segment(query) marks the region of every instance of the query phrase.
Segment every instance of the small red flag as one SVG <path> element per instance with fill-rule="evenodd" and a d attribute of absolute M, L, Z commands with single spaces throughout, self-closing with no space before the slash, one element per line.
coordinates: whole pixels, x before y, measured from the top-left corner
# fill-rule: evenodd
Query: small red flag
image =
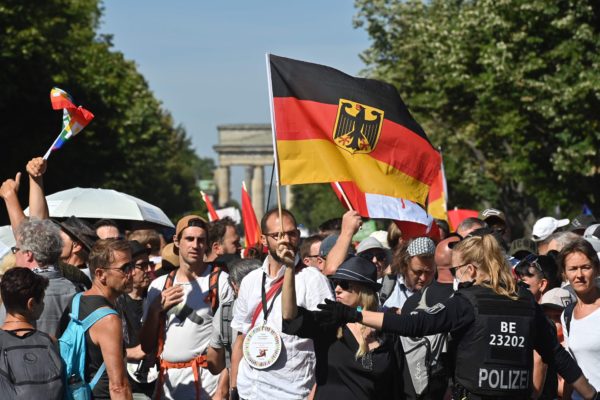
<path fill-rule="evenodd" d="M 468 218 L 473 217 L 477 218 L 479 214 L 477 210 L 460 209 L 456 208 L 448 211 L 448 215 L 450 227 L 453 232 L 457 229 L 458 225 L 464 220 Z"/>
<path fill-rule="evenodd" d="M 243 181 L 242 186 L 242 219 L 244 227 L 246 245 L 246 249 L 254 247 L 260 243 L 261 231 L 255 212 L 252 205 L 250 197 Z"/>
<path fill-rule="evenodd" d="M 219 220 L 219 218 L 216 212 L 211 200 L 206 193 L 205 193 L 201 191 L 201 195 L 207 207 L 209 220 L 211 222 L 218 220 Z"/>

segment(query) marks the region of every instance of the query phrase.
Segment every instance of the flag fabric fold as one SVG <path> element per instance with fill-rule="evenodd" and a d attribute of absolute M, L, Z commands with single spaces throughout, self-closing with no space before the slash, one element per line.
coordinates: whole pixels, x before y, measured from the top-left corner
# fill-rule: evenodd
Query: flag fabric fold
<path fill-rule="evenodd" d="M 442 160 L 440 169 L 430 188 L 428 199 L 428 213 L 435 218 L 448 221 L 447 200 L 448 200 L 447 195 L 448 194 L 444 168 Z"/>
<path fill-rule="evenodd" d="M 214 207 L 210 198 L 207 194 L 202 191 L 201 192 L 201 196 L 207 207 L 208 213 L 207 213 L 209 221 L 212 222 L 220 219 Z"/>
<path fill-rule="evenodd" d="M 456 208 L 448 211 L 448 215 L 450 228 L 452 232 L 456 231 L 459 224 L 464 220 L 468 218 L 478 218 L 479 212 L 475 210 L 461 209 Z"/>
<path fill-rule="evenodd" d="M 353 181 L 364 192 L 405 199 L 424 204 L 431 184 L 436 176 L 440 167 L 440 155 L 431 144 L 422 128 L 413 118 L 394 87 L 386 83 L 375 80 L 356 78 L 329 67 L 285 58 L 273 55 L 268 55 L 274 140 L 280 183 L 284 185 L 294 184 Z"/>
<path fill-rule="evenodd" d="M 76 135 L 87 126 L 94 116 L 91 112 L 81 106 L 76 106 L 71 96 L 66 92 L 60 88 L 54 87 L 51 91 L 50 95 L 51 105 L 54 110 L 63 109 L 63 114 L 62 129 L 58 136 L 53 143 L 44 156 L 46 160 L 52 151 L 60 149 L 64 143 L 72 137 Z"/>
<path fill-rule="evenodd" d="M 242 202 L 242 219 L 244 227 L 246 249 L 254 247 L 260 242 L 261 234 L 261 230 L 249 195 L 246 189 L 244 181 L 242 184 L 242 194 L 241 198 Z"/>
<path fill-rule="evenodd" d="M 358 186 L 352 182 L 335 182 L 330 184 L 337 196 L 345 207 L 349 208 L 344 198 L 344 194 L 353 209 L 359 213 L 363 217 L 394 220 L 402 232 L 404 238 L 409 238 L 422 236 L 439 237 L 439 230 L 432 217 L 420 206 L 412 201 L 383 195 L 367 193 L 362 192 Z"/>

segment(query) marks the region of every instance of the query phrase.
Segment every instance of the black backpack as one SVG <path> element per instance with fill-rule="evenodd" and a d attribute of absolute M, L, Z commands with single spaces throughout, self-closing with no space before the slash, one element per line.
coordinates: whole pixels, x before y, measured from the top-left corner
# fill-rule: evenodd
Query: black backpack
<path fill-rule="evenodd" d="M 28 333 L 20 337 L 10 331 L 0 330 L 0 393 L 2 393 L 2 399 L 40 399 L 57 400 L 63 398 L 63 382 L 62 378 L 63 368 L 57 345 L 51 339 L 48 335 L 40 331 L 28 329 Z"/>

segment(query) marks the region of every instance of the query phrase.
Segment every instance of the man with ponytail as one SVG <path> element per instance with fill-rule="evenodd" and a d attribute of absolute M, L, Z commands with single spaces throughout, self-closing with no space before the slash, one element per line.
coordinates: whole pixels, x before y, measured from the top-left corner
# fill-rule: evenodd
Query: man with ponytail
<path fill-rule="evenodd" d="M 459 289 L 453 297 L 429 309 L 415 313 L 399 315 L 366 311 L 359 312 L 339 303 L 319 305 L 324 311 L 320 319 L 327 322 L 360 322 L 364 325 L 405 336 L 421 336 L 451 331 L 455 348 L 454 398 L 479 399 L 530 399 L 532 390 L 532 353 L 534 349 L 540 353 L 544 362 L 555 365 L 558 373 L 580 393 L 584 399 L 595 399 L 597 394 L 573 359 L 559 343 L 540 307 L 526 290 L 517 286 L 500 246 L 492 234 L 483 234 L 463 239 L 452 248 L 452 270 L 459 283 Z"/>

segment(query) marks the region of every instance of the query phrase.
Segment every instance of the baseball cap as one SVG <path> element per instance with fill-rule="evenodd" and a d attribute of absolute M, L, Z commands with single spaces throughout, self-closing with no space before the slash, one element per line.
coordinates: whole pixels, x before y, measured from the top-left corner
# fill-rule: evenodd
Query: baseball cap
<path fill-rule="evenodd" d="M 511 244 L 509 250 L 509 254 L 514 257 L 519 259 L 523 258 L 526 254 L 537 254 L 537 243 L 530 239 L 526 238 L 520 238 L 514 240 Z"/>
<path fill-rule="evenodd" d="M 554 288 L 543 294 L 543 295 L 540 301 L 541 306 L 555 309 L 559 310 L 563 310 L 566 306 L 576 301 L 576 300 L 573 294 L 567 290 L 560 288 Z"/>
<path fill-rule="evenodd" d="M 390 249 L 390 247 L 387 240 L 388 235 L 388 231 L 379 230 L 378 231 L 372 232 L 369 236 L 374 238 L 378 240 L 383 246 L 384 248 L 389 249 Z"/>
<path fill-rule="evenodd" d="M 372 288 L 376 291 L 379 291 L 382 285 L 377 282 L 377 268 L 372 262 L 364 258 L 356 256 L 351 256 L 341 264 L 334 274 L 328 277 L 329 279 L 336 280 L 341 280 L 357 282 L 368 286 Z"/>
<path fill-rule="evenodd" d="M 480 212 L 478 218 L 484 221 L 489 220 L 495 219 L 499 220 L 504 223 L 506 223 L 506 219 L 505 214 L 501 211 L 493 208 L 489 208 Z"/>
<path fill-rule="evenodd" d="M 418 237 L 410 242 L 407 248 L 407 252 L 411 257 L 420 256 L 433 256 L 435 252 L 435 244 L 430 238 L 426 237 Z"/>
<path fill-rule="evenodd" d="M 597 223 L 596 219 L 593 215 L 587 214 L 580 214 L 571 220 L 571 222 L 568 228 L 569 231 L 582 231 L 586 229 L 590 226 Z"/>
<path fill-rule="evenodd" d="M 600 252 L 600 224 L 595 224 L 588 226 L 585 231 L 583 237 L 586 240 L 591 244 L 596 252 Z"/>
<path fill-rule="evenodd" d="M 208 229 L 207 222 L 204 218 L 196 215 L 188 215 L 183 217 L 177 222 L 175 236 L 179 237 L 180 233 L 186 228 L 190 226 L 197 226 L 202 228 L 206 230 Z"/>
<path fill-rule="evenodd" d="M 384 249 L 384 247 L 381 243 L 380 241 L 373 237 L 369 236 L 361 241 L 356 248 L 356 253 L 361 253 L 367 250 L 374 249 Z"/>
<path fill-rule="evenodd" d="M 532 240 L 535 242 L 543 241 L 547 238 L 559 228 L 569 225 L 570 219 L 562 219 L 558 220 L 552 217 L 544 217 L 535 222 L 533 227 L 532 234 Z"/>
<path fill-rule="evenodd" d="M 340 236 L 336 234 L 332 234 L 332 235 L 327 236 L 321 243 L 319 251 L 319 255 L 323 258 L 325 259 L 331 250 L 333 248 L 339 237 Z M 348 255 L 354 255 L 355 251 L 351 245 L 348 249 Z"/>

